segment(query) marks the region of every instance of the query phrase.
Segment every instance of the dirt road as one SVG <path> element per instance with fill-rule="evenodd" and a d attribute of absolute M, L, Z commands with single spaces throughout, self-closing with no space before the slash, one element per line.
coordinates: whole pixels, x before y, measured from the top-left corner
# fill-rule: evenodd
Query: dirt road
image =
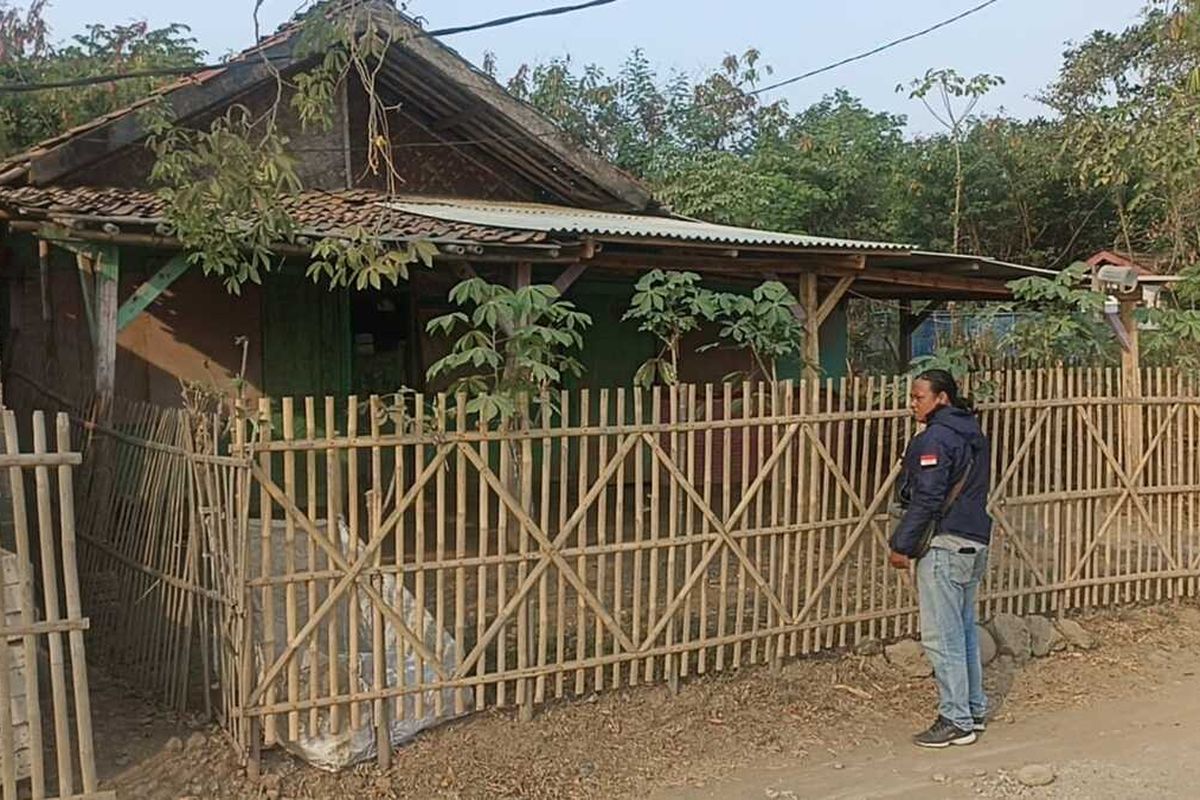
<path fill-rule="evenodd" d="M 880 731 L 888 740 L 799 765 L 780 760 L 741 769 L 718 783 L 703 787 L 690 786 L 656 793 L 655 800 L 699 800 L 833 798 L 1077 798 L 1090 800 L 1144 798 L 1193 798 L 1200 795 L 1195 767 L 1200 740 L 1200 651 L 1189 649 L 1166 655 L 1154 649 L 1148 657 L 1151 675 L 1130 672 L 1134 695 L 1117 699 L 1091 694 L 1091 686 L 1077 686 L 1078 694 L 1090 694 L 1083 707 L 1026 713 L 1005 713 L 975 745 L 940 751 L 921 750 L 906 743 L 911 729 L 897 723 Z M 1055 775 L 1053 783 L 1038 788 L 1023 785 L 1017 775 L 1029 765 L 1048 766 Z"/>
<path fill-rule="evenodd" d="M 547 705 L 530 724 L 518 722 L 511 710 L 491 711 L 433 731 L 395 752 L 392 769 L 382 773 L 370 764 L 335 775 L 320 773 L 276 753 L 270 754 L 261 783 L 249 782 L 219 734 L 171 726 L 151 711 L 133 709 L 124 692 L 99 691 L 94 702 L 100 765 L 108 784 L 126 797 L 166 800 L 181 798 L 319 798 L 489 800 L 500 797 L 552 800 L 647 798 L 655 800 L 794 800 L 816 798 L 1084 798 L 1197 797 L 1194 754 L 1200 750 L 1200 606 L 1165 604 L 1157 607 L 1097 613 L 1082 619 L 1101 644 L 1096 650 L 1060 653 L 1017 668 L 1001 659 L 986 672 L 990 693 L 1001 702 L 998 719 L 977 745 L 946 751 L 920 751 L 908 744 L 909 735 L 932 715 L 936 696 L 930 679 L 906 679 L 880 656 L 831 655 L 793 661 L 779 674 L 756 668 L 687 682 L 676 697 L 660 685 L 610 691 L 583 701 Z M 1049 764 L 1057 776 L 1051 785 L 1032 789 L 1016 780 L 1019 769 L 1031 764 Z"/>

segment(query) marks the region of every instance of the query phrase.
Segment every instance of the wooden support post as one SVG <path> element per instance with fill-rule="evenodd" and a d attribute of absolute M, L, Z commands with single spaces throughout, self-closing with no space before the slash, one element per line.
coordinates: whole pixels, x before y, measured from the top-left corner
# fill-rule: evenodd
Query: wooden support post
<path fill-rule="evenodd" d="M 516 266 L 514 288 L 518 290 L 530 286 L 532 281 L 532 264 L 529 262 L 519 262 Z"/>
<path fill-rule="evenodd" d="M 800 275 L 800 298 L 799 309 L 802 313 L 805 332 L 804 355 L 804 374 L 806 379 L 812 381 L 818 378 L 820 362 L 820 328 L 845 295 L 855 279 L 853 275 L 840 277 L 835 285 L 822 301 L 819 297 L 816 273 L 808 273 Z"/>
<path fill-rule="evenodd" d="M 819 374 L 820 354 L 819 327 L 820 329 L 817 277 L 816 273 L 805 273 L 800 276 L 800 305 L 804 312 L 804 327 L 805 337 L 803 354 L 805 379 L 810 385 L 817 380 Z"/>
<path fill-rule="evenodd" d="M 96 316 L 95 389 L 98 394 L 111 397 L 115 389 L 115 374 L 117 327 L 119 304 L 119 250 L 115 247 L 98 248 L 95 262 L 96 270 Z"/>
<path fill-rule="evenodd" d="M 1121 349 L 1121 396 L 1129 401 L 1125 406 L 1125 447 L 1126 469 L 1132 472 L 1141 459 L 1144 445 L 1143 427 L 1142 423 L 1143 407 L 1135 402 L 1142 397 L 1142 384 L 1140 366 L 1139 330 L 1135 314 L 1140 298 L 1140 288 L 1134 292 L 1122 294 L 1119 298 L 1119 318 L 1126 335 L 1127 344 Z M 1140 473 L 1134 476 L 1134 481 L 1140 481 Z"/>
<path fill-rule="evenodd" d="M 914 319 L 912 302 L 908 300 L 902 300 L 900 304 L 899 323 L 899 331 L 897 353 L 899 363 L 897 372 L 902 372 L 906 370 L 913 359 L 913 345 L 912 338 L 917 326 Z"/>
<path fill-rule="evenodd" d="M 81 252 L 76 254 L 77 267 L 86 322 L 91 343 L 94 352 L 97 346 L 95 316 L 95 280 L 94 276 L 95 266 L 91 256 Z"/>
<path fill-rule="evenodd" d="M 944 300 L 935 300 L 928 302 L 918 313 L 913 313 L 912 302 L 906 300 L 901 302 L 900 309 L 900 334 L 898 354 L 902 362 L 899 366 L 899 371 L 903 372 L 907 369 L 913 358 L 912 337 L 916 330 L 938 310 L 944 306 Z"/>
<path fill-rule="evenodd" d="M 38 252 L 40 299 L 42 321 L 48 324 L 51 320 L 50 293 L 49 284 L 50 280 L 49 269 L 50 243 L 44 240 L 37 240 Z"/>

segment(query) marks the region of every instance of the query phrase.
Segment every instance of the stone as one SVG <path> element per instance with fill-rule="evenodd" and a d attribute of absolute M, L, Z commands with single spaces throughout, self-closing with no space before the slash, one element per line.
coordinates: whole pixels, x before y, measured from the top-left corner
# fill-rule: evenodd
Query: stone
<path fill-rule="evenodd" d="M 1056 775 L 1053 769 L 1047 765 L 1036 765 L 1028 765 L 1020 769 L 1017 774 L 1018 781 L 1025 786 L 1034 787 L 1046 786 L 1054 782 Z"/>
<path fill-rule="evenodd" d="M 207 739 L 202 732 L 197 731 L 193 733 L 188 737 L 186 745 L 187 750 L 191 751 L 203 749 L 207 743 Z"/>
<path fill-rule="evenodd" d="M 1027 622 L 1030 634 L 1032 656 L 1039 657 L 1046 657 L 1052 652 L 1063 649 L 1065 645 L 1065 639 L 1061 633 L 1055 626 L 1053 622 L 1044 616 L 1034 615 L 1027 618 Z"/>
<path fill-rule="evenodd" d="M 991 623 L 991 630 L 995 638 L 999 654 L 1011 655 L 1019 663 L 1023 663 L 1029 660 L 1032 654 L 1030 630 L 1025 620 L 1018 616 L 1006 613 L 1000 613 L 995 616 Z"/>
<path fill-rule="evenodd" d="M 165 748 L 167 752 L 177 753 L 183 750 L 184 746 L 183 740 L 179 737 L 171 737 L 166 743 Z"/>
<path fill-rule="evenodd" d="M 841 770 L 845 768 L 845 765 L 840 762 L 836 762 L 832 764 L 833 769 L 837 770 Z"/>
<path fill-rule="evenodd" d="M 1064 619 L 1058 621 L 1057 626 L 1068 644 L 1076 649 L 1087 650 L 1093 649 L 1096 645 L 1095 638 L 1074 620 Z"/>
<path fill-rule="evenodd" d="M 854 653 L 859 656 L 864 656 L 868 657 L 881 655 L 884 650 L 883 643 L 877 639 L 865 639 L 857 644 L 854 648 Z"/>
<path fill-rule="evenodd" d="M 981 664 L 986 666 L 994 660 L 997 654 L 997 646 L 995 640 L 988 629 L 981 625 L 976 625 Z"/>
<path fill-rule="evenodd" d="M 944 774 L 940 773 L 936 773 L 932 775 L 932 780 L 936 783 L 944 783 L 948 781 L 948 777 Z"/>
<path fill-rule="evenodd" d="M 117 767 L 122 768 L 129 765 L 133 759 L 129 753 L 119 753 L 114 760 L 114 763 Z"/>
<path fill-rule="evenodd" d="M 927 678 L 933 674 L 933 669 L 925 655 L 923 648 L 918 642 L 911 640 L 904 640 L 888 646 L 884 648 L 885 657 L 889 663 L 895 666 L 905 675 L 912 678 Z"/>

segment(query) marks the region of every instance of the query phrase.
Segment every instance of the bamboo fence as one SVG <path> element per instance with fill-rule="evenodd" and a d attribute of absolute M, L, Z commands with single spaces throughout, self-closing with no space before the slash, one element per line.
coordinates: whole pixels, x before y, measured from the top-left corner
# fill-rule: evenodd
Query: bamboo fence
<path fill-rule="evenodd" d="M 4 800 L 56 798 L 91 800 L 114 797 L 113 793 L 99 791 L 95 764 L 84 637 L 89 622 L 83 615 L 76 558 L 73 472 L 81 456 L 72 450 L 69 422 L 65 415 L 58 415 L 50 431 L 41 412 L 31 415 L 31 442 L 20 436 L 14 412 L 0 412 L 0 458 L 6 503 L 0 565 L 0 797 Z"/>
<path fill-rule="evenodd" d="M 887 568 L 888 510 L 904 448 L 917 430 L 908 410 L 909 378 L 897 375 L 779 386 L 725 384 L 666 388 L 563 391 L 530 404 L 525 425 L 486 424 L 468 415 L 464 399 L 448 396 L 268 399 L 234 413 L 122 412 L 79 422 L 91 490 L 83 507 L 120 556 L 95 561 L 116 573 L 123 599 L 145 604 L 145 611 L 113 626 L 163 688 L 214 684 L 202 694 L 253 766 L 263 745 L 359 735 L 375 740 L 382 761 L 396 732 L 491 707 L 515 707 L 524 718 L 544 702 L 620 687 L 682 680 L 918 632 L 912 575 Z M 1115 369 L 1039 369 L 977 373 L 970 381 L 987 395 L 979 419 L 991 442 L 989 509 L 997 524 L 980 611 L 1062 615 L 1078 609 L 1194 596 L 1200 574 L 1200 462 L 1196 439 L 1200 400 L 1193 379 L 1168 369 L 1144 372 L 1141 396 L 1128 396 Z M 101 461 L 115 464 L 115 479 L 102 479 Z M 125 447 L 140 453 L 139 467 L 120 456 Z M 111 497 L 139 495 L 131 509 Z"/>

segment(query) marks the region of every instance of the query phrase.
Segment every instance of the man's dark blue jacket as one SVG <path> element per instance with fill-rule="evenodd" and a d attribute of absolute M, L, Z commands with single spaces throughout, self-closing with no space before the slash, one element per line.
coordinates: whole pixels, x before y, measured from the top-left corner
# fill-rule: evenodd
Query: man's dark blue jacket
<path fill-rule="evenodd" d="M 923 532 L 931 522 L 941 516 L 939 532 L 952 534 L 984 544 L 990 544 L 992 521 L 986 510 L 987 496 L 990 483 L 990 459 L 987 441 L 973 413 L 954 407 L 941 407 L 932 414 L 925 430 L 913 439 L 905 453 L 899 487 L 901 501 L 907 508 L 891 539 L 891 549 L 909 557 L 917 555 Z M 971 473 L 961 493 L 943 516 L 940 509 L 952 488 L 973 458 Z"/>

